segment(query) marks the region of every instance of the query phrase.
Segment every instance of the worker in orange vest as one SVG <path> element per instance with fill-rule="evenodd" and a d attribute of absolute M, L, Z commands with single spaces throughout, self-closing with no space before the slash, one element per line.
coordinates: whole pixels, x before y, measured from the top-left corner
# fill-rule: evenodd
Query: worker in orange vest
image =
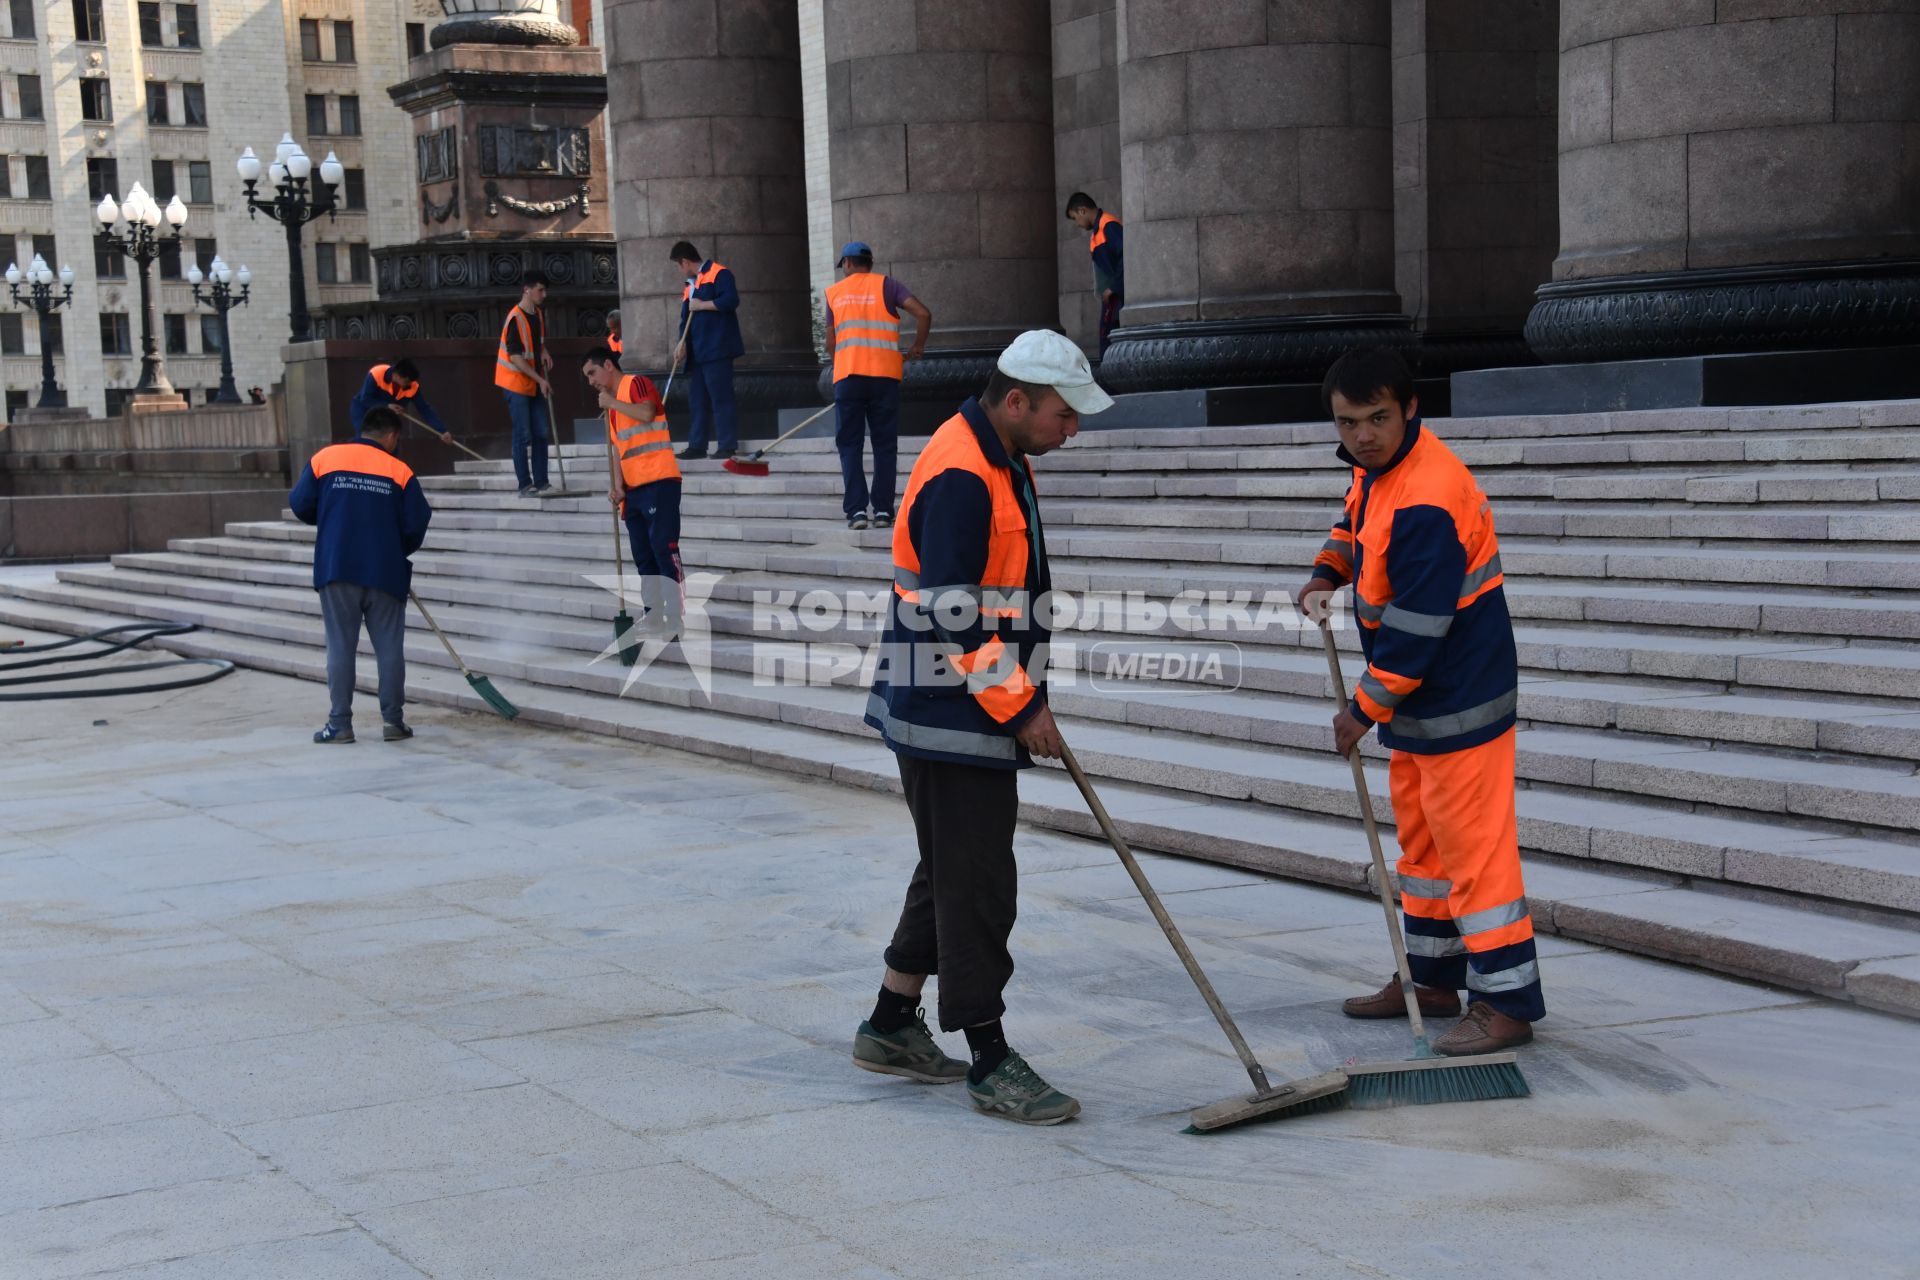
<path fill-rule="evenodd" d="M 1124 303 L 1124 244 L 1123 225 L 1117 217 L 1105 211 L 1087 193 L 1075 191 L 1069 198 L 1064 216 L 1081 229 L 1090 233 L 1089 245 L 1095 279 L 1095 288 L 1100 302 L 1099 325 L 1099 352 L 1104 357 Z"/>
<path fill-rule="evenodd" d="M 831 359 L 837 422 L 836 441 L 843 472 L 843 513 L 851 529 L 864 529 L 871 525 L 884 528 L 893 523 L 900 389 L 906 360 L 922 357 L 932 321 L 931 312 L 898 279 L 873 272 L 873 250 L 864 241 L 847 242 L 837 264 L 846 274 L 825 290 L 825 329 L 827 350 Z M 910 349 L 903 355 L 899 344 L 902 312 L 913 317 L 917 329 Z M 866 434 L 871 431 L 875 472 L 871 488 L 867 485 L 863 457 Z"/>
<path fill-rule="evenodd" d="M 396 408 L 406 417 L 415 419 L 438 434 L 443 443 L 453 444 L 453 437 L 434 408 L 420 393 L 420 375 L 412 359 L 402 358 L 389 363 L 372 366 L 349 407 L 349 415 L 357 437 L 367 416 L 373 409 L 385 407 Z"/>
<path fill-rule="evenodd" d="M 739 296 L 733 273 L 721 263 L 702 259 L 696 247 L 683 239 L 670 248 L 669 256 L 686 277 L 679 318 L 680 331 L 686 335 L 673 352 L 674 365 L 686 364 L 691 419 L 682 458 L 697 459 L 708 456 L 707 434 L 713 433 L 716 459 L 733 458 L 738 445 L 732 362 L 745 352 L 738 316 Z"/>
<path fill-rule="evenodd" d="M 622 328 L 622 315 L 620 309 L 616 308 L 608 312 L 605 319 L 608 334 L 606 346 L 617 356 L 623 355 Z"/>
<path fill-rule="evenodd" d="M 1432 1043 L 1440 1054 L 1473 1055 L 1525 1045 L 1545 1012 L 1531 917 L 1522 877 L 1515 805 L 1517 655 L 1494 524 L 1486 496 L 1462 461 L 1421 422 L 1411 374 L 1398 353 L 1381 349 L 1350 352 L 1333 365 L 1324 392 L 1342 439 L 1339 455 L 1352 477 L 1345 505 L 1296 598 L 1309 618 L 1324 619 L 1332 593 L 1351 583 L 1366 666 L 1349 705 L 1334 717 L 1334 748 L 1348 756 L 1371 729 L 1392 752 L 1388 779 L 1401 854 L 1397 867 L 1409 963 L 1423 1015 L 1449 1016 L 1460 1012 L 1459 990 L 1469 993 L 1465 1019 Z M 1379 991 L 1347 999 L 1343 1012 L 1355 1018 L 1405 1017 L 1404 997 L 1396 976 Z"/>
<path fill-rule="evenodd" d="M 512 426 L 511 449 L 519 496 L 527 497 L 557 493 L 547 478 L 551 390 L 547 377 L 554 363 L 547 347 L 543 306 L 549 287 L 545 273 L 533 269 L 524 274 L 520 302 L 509 312 L 501 330 L 494 381 L 501 388 Z"/>
<path fill-rule="evenodd" d="M 642 580 L 643 621 L 662 631 L 675 629 L 680 612 L 678 590 L 669 585 L 684 581 L 679 551 L 682 475 L 672 448 L 664 403 L 654 383 L 642 375 L 623 375 L 616 353 L 604 346 L 588 354 L 582 368 L 587 381 L 597 391 L 599 408 L 608 416 L 610 480 L 608 498 L 625 523 L 635 566 Z"/>

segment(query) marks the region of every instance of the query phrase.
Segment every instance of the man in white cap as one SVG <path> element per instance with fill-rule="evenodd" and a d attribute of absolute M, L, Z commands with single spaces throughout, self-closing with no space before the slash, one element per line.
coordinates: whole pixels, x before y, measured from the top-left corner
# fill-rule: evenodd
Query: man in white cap
<path fill-rule="evenodd" d="M 856 1033 L 852 1059 L 861 1068 L 939 1085 L 963 1079 L 978 1110 L 1030 1124 L 1055 1124 L 1079 1114 L 1079 1102 L 1045 1083 L 1007 1043 L 1001 1025 L 1002 993 L 1014 967 L 1007 945 L 1016 915 L 1017 870 L 1012 846 L 1018 807 L 1017 770 L 1063 751 L 1044 685 L 1046 622 L 1042 599 L 1051 587 L 1042 525 L 1029 459 L 1062 446 L 1077 433 L 1080 414 L 1100 413 L 1111 405 L 1079 347 L 1057 332 L 1030 330 L 1004 350 L 985 389 L 936 430 L 913 467 L 893 535 L 894 605 L 866 716 L 894 752 L 918 838 L 919 858 L 891 944 L 876 1008 Z M 939 1020 L 944 1031 L 965 1031 L 972 1065 L 947 1057 L 932 1038 L 919 1005 L 926 976 L 939 973 Z"/>

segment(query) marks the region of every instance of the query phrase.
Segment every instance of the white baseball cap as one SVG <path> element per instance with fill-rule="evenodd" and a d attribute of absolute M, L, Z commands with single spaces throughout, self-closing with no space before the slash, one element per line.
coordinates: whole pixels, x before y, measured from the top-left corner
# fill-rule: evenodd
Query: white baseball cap
<path fill-rule="evenodd" d="M 1052 386 L 1078 414 L 1088 415 L 1100 413 L 1113 406 L 1113 399 L 1096 383 L 1091 366 L 1082 350 L 1063 334 L 1049 330 L 1032 330 L 1021 334 L 1002 352 L 997 361 L 997 370 L 1011 378 L 1028 384 Z"/>

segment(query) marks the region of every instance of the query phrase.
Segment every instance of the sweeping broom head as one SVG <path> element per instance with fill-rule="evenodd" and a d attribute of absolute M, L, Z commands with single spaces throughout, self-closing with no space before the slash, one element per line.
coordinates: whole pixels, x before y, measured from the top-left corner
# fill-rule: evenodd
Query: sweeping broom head
<path fill-rule="evenodd" d="M 1336 1071 L 1290 1083 L 1265 1092 L 1227 1099 L 1198 1109 L 1191 1113 L 1187 1134 L 1203 1134 L 1250 1122 L 1280 1120 L 1341 1109 L 1348 1104 L 1349 1079 L 1345 1071 Z"/>
<path fill-rule="evenodd" d="M 755 477 L 767 477 L 770 473 L 769 464 L 757 460 L 757 456 L 753 459 L 728 458 L 723 463 L 724 469 L 733 474 Z"/>
<path fill-rule="evenodd" d="M 1512 1052 L 1494 1054 L 1348 1065 L 1345 1070 L 1351 1078 L 1351 1106 L 1362 1109 L 1454 1102 L 1516 1098 L 1530 1096 L 1529 1087 Z"/>
<path fill-rule="evenodd" d="M 487 677 L 469 672 L 465 677 L 473 689 L 493 710 L 504 718 L 510 720 L 516 719 L 519 713 L 517 708 L 495 688 Z"/>
<path fill-rule="evenodd" d="M 615 615 L 614 622 L 615 641 L 621 664 L 630 667 L 634 665 L 637 659 L 639 647 L 636 639 L 633 635 L 634 619 L 623 610 Z"/>

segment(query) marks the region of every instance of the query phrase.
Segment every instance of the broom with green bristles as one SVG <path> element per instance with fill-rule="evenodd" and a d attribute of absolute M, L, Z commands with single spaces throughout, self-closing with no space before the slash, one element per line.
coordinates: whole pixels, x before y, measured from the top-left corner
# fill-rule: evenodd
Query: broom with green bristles
<path fill-rule="evenodd" d="M 492 710 L 507 720 L 514 720 L 520 714 L 516 706 L 497 690 L 486 676 L 474 673 L 466 665 L 415 593 L 409 588 L 409 596 L 470 686 Z"/>
<path fill-rule="evenodd" d="M 1364 775 L 1358 744 L 1348 754 L 1362 820 L 1369 841 L 1376 883 L 1396 961 L 1397 973 L 1416 1043 L 1415 1054 L 1410 1060 L 1352 1064 L 1341 1068 L 1349 1078 L 1348 1105 L 1359 1108 L 1525 1097 L 1531 1093 L 1512 1052 L 1448 1057 L 1432 1050 L 1419 1007 L 1401 926 L 1395 906 L 1393 882 L 1387 866 Z M 1349 701 L 1332 632 L 1323 619 L 1320 626 L 1337 706 L 1344 709 Z"/>

